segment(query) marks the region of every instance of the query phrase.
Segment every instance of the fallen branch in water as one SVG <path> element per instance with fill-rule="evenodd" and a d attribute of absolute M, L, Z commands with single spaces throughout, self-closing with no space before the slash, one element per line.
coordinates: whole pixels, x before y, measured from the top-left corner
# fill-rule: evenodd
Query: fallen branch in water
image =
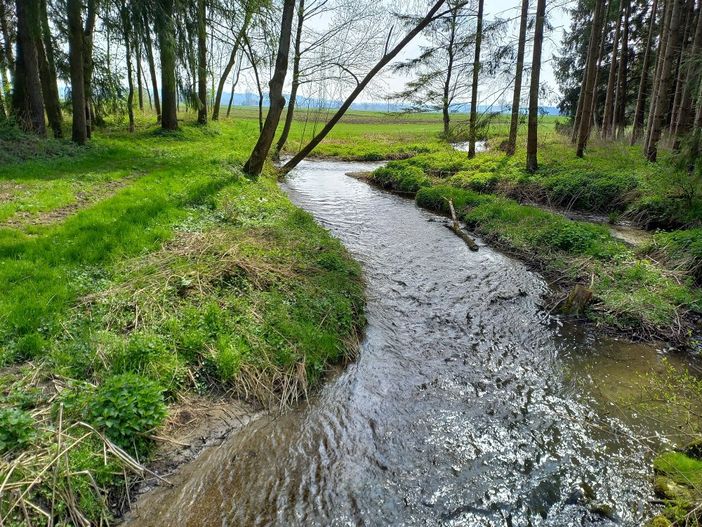
<path fill-rule="evenodd" d="M 452 220 L 452 224 L 446 224 L 445 226 L 451 230 L 465 242 L 471 251 L 478 251 L 479 247 L 473 238 L 468 235 L 461 227 L 456 214 L 452 200 L 445 198 L 449 205 Z"/>

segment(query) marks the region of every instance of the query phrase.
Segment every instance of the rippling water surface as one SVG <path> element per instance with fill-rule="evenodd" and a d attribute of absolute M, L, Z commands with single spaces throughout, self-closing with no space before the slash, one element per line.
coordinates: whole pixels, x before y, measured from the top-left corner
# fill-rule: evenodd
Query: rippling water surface
<path fill-rule="evenodd" d="M 317 526 L 395 525 L 422 526 L 494 526 L 639 525 L 650 512 L 650 454 L 596 395 L 596 383 L 612 373 L 607 385 L 616 384 L 617 371 L 658 357 L 652 348 L 595 340 L 562 327 L 539 307 L 545 282 L 518 262 L 484 246 L 476 254 L 443 225 L 443 219 L 415 207 L 411 201 L 378 190 L 344 175 L 348 171 L 368 169 L 368 165 L 332 162 L 303 162 L 284 186 L 292 200 L 338 237 L 363 265 L 368 289 L 368 326 L 357 361 L 331 380 L 311 403 L 281 417 L 260 419 L 184 469 L 184 482 L 175 489 L 142 504 L 136 525 L 238 526 L 242 525 Z"/>

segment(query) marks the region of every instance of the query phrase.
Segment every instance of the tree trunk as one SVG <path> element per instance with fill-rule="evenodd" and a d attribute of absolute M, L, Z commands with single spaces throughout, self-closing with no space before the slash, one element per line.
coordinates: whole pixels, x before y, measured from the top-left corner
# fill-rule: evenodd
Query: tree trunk
<path fill-rule="evenodd" d="M 468 157 L 472 159 L 475 155 L 476 129 L 477 123 L 477 108 L 478 86 L 480 63 L 480 51 L 482 39 L 483 14 L 484 0 L 478 0 L 477 24 L 475 38 L 475 52 L 473 66 L 473 71 L 471 93 L 471 105 L 469 127 L 469 144 Z"/>
<path fill-rule="evenodd" d="M 526 35 L 528 16 L 529 0 L 522 0 L 519 35 L 518 40 L 517 61 L 516 65 L 515 80 L 511 114 L 510 130 L 506 150 L 507 155 L 513 155 L 516 148 L 516 143 L 519 120 L 519 115 L 523 72 L 525 51 Z"/>
<path fill-rule="evenodd" d="M 87 138 L 91 138 L 95 118 L 93 110 L 94 107 L 92 97 L 92 77 L 94 68 L 93 53 L 93 38 L 97 14 L 97 0 L 88 0 L 85 26 L 83 30 L 83 42 L 82 46 L 83 50 L 82 57 L 84 69 L 84 92 Z"/>
<path fill-rule="evenodd" d="M 450 131 L 450 120 L 451 86 L 454 64 L 455 41 L 457 28 L 458 5 L 454 5 L 452 9 L 450 23 L 451 21 L 449 42 L 447 48 L 448 59 L 446 73 L 443 85 L 442 111 L 443 131 L 444 139 L 449 139 Z"/>
<path fill-rule="evenodd" d="M 230 95 L 228 103 L 227 112 L 227 119 L 230 115 L 231 111 L 235 93 L 235 89 L 238 83 L 240 77 L 241 69 L 241 64 L 239 64 L 235 78 L 232 83 Z"/>
<path fill-rule="evenodd" d="M 139 109 L 143 114 L 144 108 L 143 88 L 142 81 L 142 71 L 141 50 L 139 42 L 139 38 L 134 38 L 135 53 L 136 63 L 136 73 L 137 87 L 138 103 Z"/>
<path fill-rule="evenodd" d="M 591 119 L 589 127 L 596 126 L 597 114 L 597 101 L 598 103 L 597 91 L 599 84 L 600 73 L 602 68 L 602 61 L 604 57 L 604 53 L 606 41 L 606 37 L 608 33 L 606 26 L 606 22 L 608 21 L 610 9 L 612 5 L 612 0 L 608 0 L 606 8 L 604 12 L 603 25 L 598 51 L 593 83 L 594 88 L 592 102 L 590 111 Z M 587 134 L 591 134 L 589 130 Z"/>
<path fill-rule="evenodd" d="M 627 81 L 628 67 L 629 41 L 630 0 L 623 0 L 625 5 L 624 10 L 623 32 L 617 83 L 617 89 L 615 99 L 615 104 L 613 124 L 613 129 L 615 137 L 619 137 L 625 128 L 627 95 L 628 85 Z"/>
<path fill-rule="evenodd" d="M 146 53 L 149 70 L 149 72 L 151 79 L 154 105 L 157 116 L 157 124 L 161 124 L 161 111 L 160 96 L 158 86 L 154 56 L 149 24 L 147 22 L 146 18 L 144 18 L 144 33 Z"/>
<path fill-rule="evenodd" d="M 240 30 L 229 58 L 222 75 L 219 81 L 215 99 L 213 103 L 212 120 L 218 120 L 219 116 L 222 95 L 227 80 L 236 61 L 236 57 L 239 51 L 241 45 L 241 41 L 248 29 L 253 12 L 247 4 L 245 19 Z M 231 92 L 228 108 L 231 108 L 231 103 L 233 95 L 233 91 Z M 237 80 L 239 74 L 237 72 Z M 227 117 L 229 114 L 228 110 Z"/>
<path fill-rule="evenodd" d="M 21 128 L 25 131 L 42 136 L 46 136 L 46 129 L 44 117 L 44 106 L 36 45 L 37 40 L 40 39 L 39 0 L 17 0 L 17 42 L 16 47 L 17 53 L 13 97 L 13 108 L 14 114 Z"/>
<path fill-rule="evenodd" d="M 11 80 L 7 74 L 8 70 L 13 77 L 14 73 L 13 68 L 15 61 L 12 50 L 12 41 L 9 28 L 8 15 L 4 0 L 0 2 L 0 31 L 2 34 L 4 45 L 1 51 L 3 59 L 0 63 L 4 63 L 2 71 L 2 79 L 5 98 L 5 103 L 8 115 L 12 113 L 12 107 L 11 103 L 12 99 Z"/>
<path fill-rule="evenodd" d="M 677 121 L 677 117 L 681 101 L 686 69 L 684 66 L 687 45 L 689 36 L 695 29 L 694 21 L 695 23 L 694 0 L 689 0 L 689 4 L 688 8 L 682 12 L 681 24 L 683 20 L 685 26 L 679 48 L 679 52 L 676 56 L 675 65 L 673 69 L 674 95 L 670 113 L 669 126 L 669 135 L 672 136 L 675 132 Z"/>
<path fill-rule="evenodd" d="M 584 87 L 583 106 L 582 116 L 579 124 L 576 156 L 583 157 L 589 136 L 592 118 L 594 93 L 595 89 L 595 70 L 598 57 L 594 47 L 593 52 L 588 54 L 588 61 L 586 65 L 586 83 Z M 593 17 L 590 39 L 590 46 L 597 46 L 598 46 L 602 30 L 604 15 L 604 0 L 597 0 Z"/>
<path fill-rule="evenodd" d="M 541 64 L 541 60 L 546 0 L 537 0 L 537 9 L 534 39 L 529 102 L 528 128 L 527 147 L 527 156 L 526 167 L 529 172 L 535 172 L 538 168 L 537 156 L 538 144 L 538 115 L 539 87 Z"/>
<path fill-rule="evenodd" d="M 273 75 L 269 84 L 269 108 L 263 128 L 249 158 L 244 166 L 244 170 L 248 175 L 259 176 L 263 169 L 264 164 L 270 150 L 285 103 L 285 99 L 282 93 L 288 66 L 289 52 L 292 29 L 292 23 L 295 5 L 295 0 L 284 0 L 279 43 Z"/>
<path fill-rule="evenodd" d="M 283 149 L 287 141 L 293 121 L 297 94 L 300 83 L 301 42 L 305 16 L 305 5 L 304 0 L 299 0 L 298 9 L 298 15 L 294 51 L 292 79 L 291 90 L 287 108 L 284 125 L 279 139 L 276 145 L 273 158 L 279 159 L 280 153 Z"/>
<path fill-rule="evenodd" d="M 680 151 L 681 141 L 683 136 L 690 131 L 694 119 L 694 110 L 692 96 L 692 88 L 695 72 L 695 67 L 694 58 L 699 56 L 702 51 L 702 1 L 698 9 L 696 28 L 691 48 L 687 58 L 686 68 L 686 72 L 678 115 L 676 122 L 674 143 L 672 148 L 676 151 Z"/>
<path fill-rule="evenodd" d="M 81 12 L 81 0 L 67 0 L 67 7 L 69 34 L 69 54 L 71 85 L 72 117 L 72 140 L 80 145 L 86 144 L 87 136 L 85 90 L 83 54 L 83 32 Z"/>
<path fill-rule="evenodd" d="M 346 99 L 337 111 L 317 135 L 290 160 L 282 168 L 283 172 L 288 172 L 294 168 L 313 151 L 316 146 L 322 141 L 339 121 L 368 84 L 383 67 L 393 60 L 406 45 L 410 42 L 431 22 L 438 11 L 445 2 L 445 0 L 438 0 L 432 7 L 421 21 L 410 31 L 406 35 L 393 49 L 385 53 L 383 56 L 366 75 Z"/>
<path fill-rule="evenodd" d="M 609 71 L 608 76 L 604 113 L 602 123 L 601 135 L 603 139 L 608 139 L 611 135 L 613 115 L 614 115 L 615 92 L 618 58 L 618 51 L 624 7 L 623 2 L 616 20 L 616 25 Z"/>
<path fill-rule="evenodd" d="M 576 144 L 579 135 L 580 125 L 584 109 L 584 97 L 585 91 L 584 87 L 588 84 L 588 75 L 592 73 L 587 66 L 590 62 L 592 54 L 597 53 L 596 58 L 591 60 L 596 60 L 594 85 L 596 90 L 600 63 L 600 59 L 604 53 L 604 48 L 606 31 L 602 31 L 601 38 L 597 48 L 591 40 L 588 43 L 588 49 L 585 64 L 583 70 L 583 76 L 581 80 L 581 85 L 573 127 L 571 134 L 571 143 Z M 608 16 L 611 0 L 606 0 L 607 4 L 605 11 L 605 20 Z M 593 106 L 595 102 L 595 97 L 593 97 Z"/>
<path fill-rule="evenodd" d="M 231 71 L 236 61 L 236 56 L 238 52 L 238 40 L 231 53 L 218 84 L 216 95 L 214 100 L 212 114 L 212 120 L 216 122 L 219 118 L 219 115 L 221 100 L 226 82 Z"/>
<path fill-rule="evenodd" d="M 159 0 L 160 11 L 156 15 L 156 24 L 158 35 L 161 59 L 162 111 L 161 125 L 163 130 L 174 130 L 178 129 L 177 116 L 177 108 L 178 102 L 177 93 L 176 68 L 175 31 L 173 17 L 173 0 Z"/>
<path fill-rule="evenodd" d="M 46 108 L 47 117 L 55 138 L 62 138 L 63 134 L 62 129 L 62 115 L 59 94 L 57 84 L 57 78 L 47 10 L 47 5 L 46 0 L 40 0 L 40 11 L 41 37 L 36 42 L 42 87 L 42 91 Z"/>
<path fill-rule="evenodd" d="M 206 40 L 207 36 L 206 27 L 206 0 L 197 0 L 198 22 L 198 26 L 197 30 L 198 36 L 198 113 L 197 122 L 202 125 L 207 123 L 207 44 Z"/>
<path fill-rule="evenodd" d="M 668 41 L 662 65 L 660 79 L 660 85 L 657 94 L 657 100 L 653 117 L 652 122 L 650 139 L 646 154 L 647 159 L 652 162 L 656 162 L 658 142 L 660 140 L 665 114 L 668 109 L 666 101 L 670 94 L 673 79 L 672 74 L 672 70 L 675 54 L 678 49 L 680 36 L 679 32 L 680 20 L 680 0 L 672 0 L 672 9 L 668 35 Z"/>
<path fill-rule="evenodd" d="M 132 34 L 131 26 L 130 13 L 126 3 L 123 0 L 120 12 L 122 25 L 122 32 L 125 48 L 127 71 L 128 90 L 127 103 L 127 108 L 129 121 L 128 132 L 133 133 L 135 129 L 134 108 L 134 93 L 133 74 L 132 59 L 131 32 Z"/>
<path fill-rule="evenodd" d="M 649 72 L 650 66 L 651 50 L 653 43 L 653 35 L 657 10 L 657 4 L 658 0 L 653 0 L 649 22 L 649 28 L 645 46 L 641 73 L 633 122 L 632 134 L 630 144 L 633 146 L 640 136 L 644 121 L 644 110 L 645 106 Z"/>
<path fill-rule="evenodd" d="M 672 5 L 677 0 L 670 0 L 664 3 L 664 11 L 659 38 L 659 47 L 652 87 L 652 93 L 647 121 L 643 151 L 645 156 L 649 148 L 652 128 L 653 117 L 655 113 L 658 99 L 658 93 L 660 86 L 661 73 L 667 46 L 668 45 L 669 27 L 673 10 Z"/>

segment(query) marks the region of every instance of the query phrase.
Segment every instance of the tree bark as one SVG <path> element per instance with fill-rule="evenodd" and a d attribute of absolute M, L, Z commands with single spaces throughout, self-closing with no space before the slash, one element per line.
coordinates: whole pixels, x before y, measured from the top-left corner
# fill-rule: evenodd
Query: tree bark
<path fill-rule="evenodd" d="M 13 67 L 15 63 L 12 48 L 12 41 L 9 28 L 8 15 L 4 0 L 0 0 L 0 32 L 2 33 L 4 45 L 1 51 L 4 60 L 0 62 L 4 64 L 2 68 L 2 79 L 5 98 L 5 103 L 8 115 L 12 113 L 12 95 L 11 84 L 14 77 L 14 72 Z M 8 78 L 7 71 L 9 71 L 12 78 Z"/>
<path fill-rule="evenodd" d="M 134 91 L 133 76 L 132 57 L 131 34 L 132 33 L 131 26 L 130 13 L 126 3 L 123 0 L 120 12 L 122 25 L 121 29 L 125 47 L 128 86 L 127 107 L 129 121 L 128 130 L 132 134 L 135 129 L 134 106 Z"/>
<path fill-rule="evenodd" d="M 279 160 L 280 153 L 283 149 L 288 139 L 294 116 L 297 94 L 300 83 L 300 71 L 302 35 L 305 18 L 305 4 L 304 0 L 299 0 L 296 34 L 294 46 L 293 68 L 291 90 L 286 113 L 283 129 L 275 148 L 273 157 Z"/>
<path fill-rule="evenodd" d="M 161 125 L 163 130 L 174 130 L 178 129 L 177 114 L 177 108 L 178 102 L 177 93 L 176 68 L 175 31 L 173 17 L 173 11 L 174 5 L 173 0 L 159 0 L 158 5 L 161 11 L 156 14 L 156 26 L 158 35 L 161 59 L 162 112 Z"/>
<path fill-rule="evenodd" d="M 653 117 L 655 113 L 658 99 L 658 92 L 660 88 L 660 83 L 662 67 L 668 43 L 669 28 L 672 12 L 672 5 L 677 0 L 670 0 L 664 3 L 664 11 L 659 38 L 659 47 L 652 87 L 652 93 L 647 120 L 643 152 L 645 156 L 649 148 L 652 128 Z"/>
<path fill-rule="evenodd" d="M 36 40 L 36 46 L 40 71 L 40 77 L 42 85 L 42 91 L 49 123 L 55 138 L 62 138 L 63 134 L 62 129 L 62 115 L 59 94 L 57 84 L 57 78 L 47 10 L 47 5 L 46 0 L 40 0 L 40 29 L 41 37 Z"/>
<path fill-rule="evenodd" d="M 537 0 L 537 9 L 534 39 L 529 102 L 527 153 L 526 167 L 529 172 L 535 172 L 538 168 L 537 154 L 538 146 L 538 110 L 541 61 L 546 0 Z"/>
<path fill-rule="evenodd" d="M 337 111 L 317 135 L 290 160 L 282 168 L 283 172 L 288 172 L 294 168 L 313 151 L 316 146 L 322 141 L 339 121 L 368 84 L 375 76 L 380 71 L 391 61 L 395 58 L 404 47 L 410 42 L 432 21 L 439 10 L 446 0 L 438 0 L 432 7 L 421 21 L 411 30 L 406 35 L 393 49 L 385 53 L 382 57 L 358 84 Z"/>
<path fill-rule="evenodd" d="M 146 54 L 152 86 L 153 98 L 154 107 L 157 115 L 157 124 L 161 124 L 161 112 L 160 97 L 154 57 L 150 29 L 149 24 L 144 16 L 144 34 Z"/>
<path fill-rule="evenodd" d="M 451 22 L 449 42 L 447 48 L 448 57 L 446 74 L 443 85 L 442 111 L 443 131 L 444 138 L 448 139 L 450 132 L 450 107 L 451 97 L 450 99 L 451 86 L 454 64 L 454 51 L 457 26 L 458 9 L 460 5 L 456 4 L 452 8 L 450 23 Z"/>
<path fill-rule="evenodd" d="M 694 111 L 691 86 L 694 79 L 695 69 L 694 58 L 699 56 L 702 51 L 702 3 L 701 1 L 698 9 L 696 27 L 691 48 L 687 60 L 685 77 L 679 110 L 676 122 L 674 143 L 672 148 L 676 151 L 680 150 L 682 138 L 691 129 L 694 119 Z"/>
<path fill-rule="evenodd" d="M 269 83 L 269 108 L 263 128 L 249 158 L 244 166 L 244 170 L 248 175 L 259 176 L 263 169 L 264 164 L 270 150 L 285 103 L 285 99 L 282 93 L 288 66 L 289 52 L 295 3 L 295 0 L 284 0 L 279 43 L 273 75 Z"/>
<path fill-rule="evenodd" d="M 672 0 L 672 8 L 667 42 L 661 70 L 660 81 L 660 85 L 657 94 L 657 99 L 652 120 L 651 133 L 649 142 L 646 153 L 647 159 L 651 162 L 655 162 L 657 158 L 657 153 L 658 141 L 660 140 L 665 114 L 668 109 L 666 100 L 670 95 L 673 79 L 672 74 L 672 70 L 675 54 L 678 50 L 680 36 L 679 32 L 680 20 L 680 0 Z"/>
<path fill-rule="evenodd" d="M 623 0 L 625 5 L 624 10 L 623 32 L 619 66 L 618 69 L 617 88 L 615 98 L 615 105 L 613 121 L 613 130 L 615 137 L 619 137 L 625 128 L 627 95 L 628 85 L 627 81 L 628 69 L 629 41 L 629 32 L 630 10 L 631 7 L 630 0 Z"/>
<path fill-rule="evenodd" d="M 197 32 L 198 34 L 198 113 L 197 122 L 202 125 L 207 123 L 207 52 L 206 11 L 206 0 L 197 0 L 198 22 Z"/>
<path fill-rule="evenodd" d="M 142 72 L 141 49 L 139 41 L 139 38 L 134 38 L 135 55 L 136 69 L 137 90 L 138 102 L 139 109 L 143 114 L 144 108 L 143 88 L 142 81 Z"/>
<path fill-rule="evenodd" d="M 519 120 L 519 115 L 523 72 L 525 51 L 526 35 L 528 16 L 529 0 L 522 0 L 519 35 L 518 40 L 517 61 L 516 65 L 515 80 L 511 114 L 510 130 L 506 150 L 507 155 L 513 155 L 515 151 Z"/>
<path fill-rule="evenodd" d="M 85 25 L 83 32 L 83 62 L 84 72 L 83 76 L 84 80 L 84 91 L 87 139 L 91 138 L 95 117 L 93 110 L 94 107 L 92 97 L 92 79 L 94 67 L 93 54 L 93 38 L 97 15 L 97 0 L 88 0 Z"/>
<path fill-rule="evenodd" d="M 25 131 L 42 136 L 46 136 L 46 129 L 44 115 L 44 104 L 40 77 L 38 56 L 36 48 L 36 41 L 40 38 L 39 5 L 39 0 L 17 0 L 17 40 L 16 49 L 17 53 L 13 95 L 13 108 L 14 114 L 21 128 Z"/>
<path fill-rule="evenodd" d="M 684 19 L 684 27 L 683 35 L 675 61 L 675 65 L 673 68 L 674 95 L 670 115 L 669 124 L 669 135 L 673 136 L 676 128 L 678 111 L 680 106 L 685 78 L 686 69 L 684 66 L 685 54 L 689 36 L 695 29 L 694 21 L 695 23 L 694 0 L 689 0 L 689 6 L 682 14 L 681 24 Z"/>
<path fill-rule="evenodd" d="M 603 139 L 607 139 L 611 136 L 612 122 L 614 113 L 615 91 L 618 60 L 618 51 L 623 15 L 624 6 L 623 1 L 616 20 L 616 25 L 608 76 L 604 113 L 602 123 L 601 135 Z"/>
<path fill-rule="evenodd" d="M 584 87 L 583 106 L 582 116 L 579 125 L 576 155 L 583 158 L 585 148 L 589 137 L 591 125 L 594 102 L 595 80 L 595 70 L 598 57 L 594 47 L 593 52 L 588 54 L 588 61 L 586 65 L 586 83 Z M 598 46 L 602 30 L 604 15 L 604 0 L 597 0 L 593 17 L 590 39 L 590 46 Z"/>
<path fill-rule="evenodd" d="M 644 121 L 644 110 L 645 106 L 651 55 L 651 50 L 653 43 L 653 35 L 657 10 L 658 0 L 653 0 L 649 22 L 649 28 L 645 46 L 641 73 L 633 122 L 632 134 L 630 144 L 633 146 L 640 137 Z"/>
<path fill-rule="evenodd" d="M 483 14 L 484 0 L 478 0 L 477 24 L 475 38 L 475 52 L 473 66 L 473 71 L 471 93 L 471 105 L 469 127 L 469 144 L 468 157 L 472 159 L 475 155 L 476 129 L 477 123 L 477 109 L 478 87 L 480 64 L 480 54 L 482 38 Z"/>
<path fill-rule="evenodd" d="M 80 145 L 86 144 L 87 136 L 85 89 L 83 54 L 84 50 L 83 43 L 84 38 L 81 13 L 81 0 L 68 0 L 67 5 L 69 36 L 69 54 L 71 85 L 71 96 L 73 116 L 72 123 L 72 140 Z"/>

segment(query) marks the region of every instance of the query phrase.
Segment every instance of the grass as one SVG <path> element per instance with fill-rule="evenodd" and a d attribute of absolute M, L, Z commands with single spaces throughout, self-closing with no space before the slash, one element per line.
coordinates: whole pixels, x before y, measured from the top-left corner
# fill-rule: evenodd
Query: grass
<path fill-rule="evenodd" d="M 0 503 L 2 524 L 45 524 L 49 515 L 56 521 L 108 521 L 115 504 L 111 494 L 135 475 L 143 475 L 156 431 L 167 414 L 158 405 L 177 405 L 183 393 L 230 393 L 267 407 L 289 406 L 315 388 L 331 365 L 344 362 L 355 350 L 358 331 L 364 325 L 361 271 L 339 243 L 285 197 L 270 172 L 254 182 L 244 177 L 240 168 L 251 148 L 257 123 L 245 120 L 198 127 L 186 121 L 179 132 L 164 135 L 144 120 L 132 136 L 116 125 L 98 132 L 89 148 L 76 150 L 69 146 L 28 160 L 21 139 L 11 162 L 0 167 L 0 189 L 4 190 L 0 221 L 0 365 L 0 492 L 15 498 Z M 64 448 L 66 457 L 54 458 Z"/>

